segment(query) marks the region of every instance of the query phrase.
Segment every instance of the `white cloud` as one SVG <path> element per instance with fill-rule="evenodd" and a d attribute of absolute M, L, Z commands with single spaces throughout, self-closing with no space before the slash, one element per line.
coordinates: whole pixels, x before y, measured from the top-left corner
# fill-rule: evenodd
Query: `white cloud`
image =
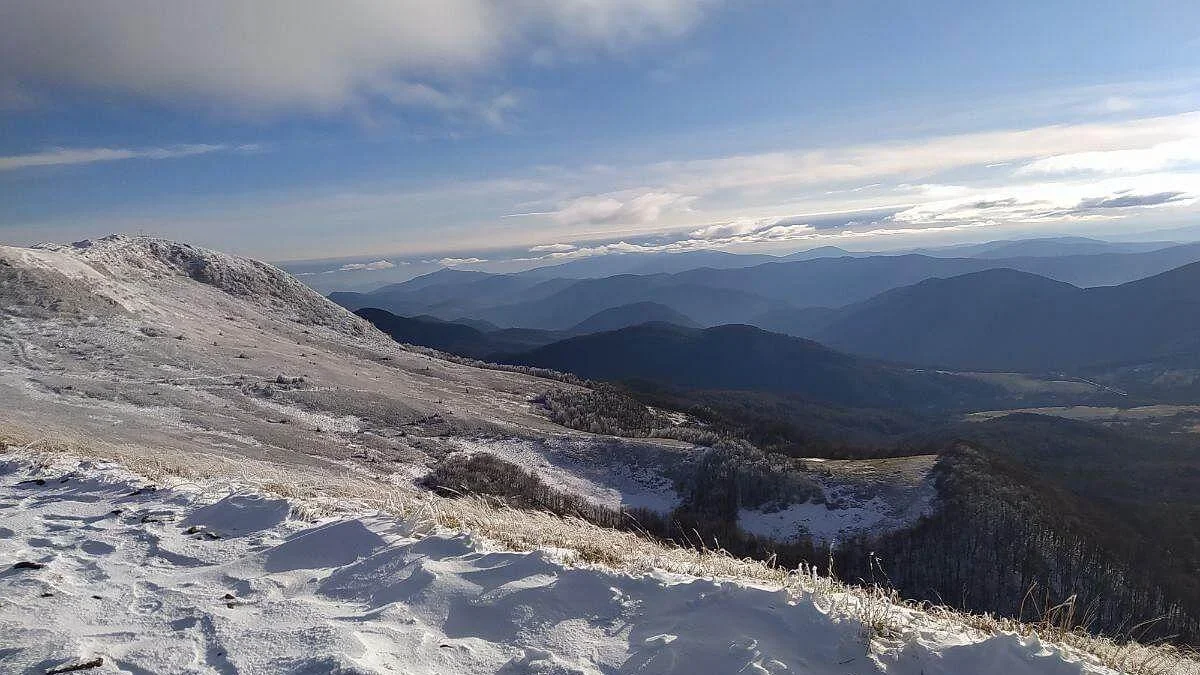
<path fill-rule="evenodd" d="M 1118 216 L 1118 209 L 1079 209 L 1082 200 L 1116 194 L 1122 188 L 1083 182 L 1087 189 L 1065 193 L 1058 183 L 1042 185 L 1049 170 L 1074 173 L 1120 167 L 1132 177 L 1156 174 L 1135 186 L 1137 196 L 1194 191 L 1171 186 L 1180 182 L 1166 171 L 1200 159 L 1200 112 L 1112 122 L 973 133 L 863 145 L 791 150 L 624 167 L 602 167 L 560 172 L 562 181 L 600 183 L 627 180 L 640 187 L 596 192 L 559 203 L 552 211 L 521 214 L 528 217 L 549 216 L 558 226 L 593 225 L 620 226 L 584 232 L 563 229 L 537 233 L 541 236 L 629 237 L 654 233 L 685 232 L 688 239 L 742 243 L 796 236 L 795 232 L 765 230 L 762 223 L 777 223 L 792 213 L 845 214 L 874 211 L 901 212 L 914 223 L 989 222 L 1041 222 Z M 1003 205 L 1015 189 L 1020 194 L 1039 192 L 1056 195 L 1046 205 L 1017 208 Z M 1171 200 L 1170 206 L 1188 205 L 1184 200 Z M 696 220 L 715 224 L 695 228 Z M 1017 171 L 1001 167 L 1018 164 Z"/>
<path fill-rule="evenodd" d="M 337 110 L 375 96 L 395 95 L 422 105 L 444 105 L 436 93 L 395 86 L 431 78 L 449 81 L 496 67 L 500 61 L 518 50 L 618 50 L 683 33 L 701 19 L 711 0 L 348 0 L 332 3 L 279 0 L 207 0 L 203 3 L 165 0 L 40 0 L 32 3 L 19 0 L 0 3 L 0 81 L 61 84 L 128 93 L 174 104 L 188 100 L 257 111 L 296 105 L 320 111 Z M 499 98 L 491 103 L 503 107 L 509 99 Z"/>
<path fill-rule="evenodd" d="M 347 271 L 375 271 L 395 268 L 397 265 L 389 260 L 379 260 L 367 263 L 350 263 L 341 266 L 338 271 L 346 272 Z"/>
<path fill-rule="evenodd" d="M 446 257 L 436 261 L 439 264 L 445 267 L 453 267 L 487 262 L 489 260 L 475 257 L 455 258 L 457 257 Z"/>
<path fill-rule="evenodd" d="M 689 235 L 696 239 L 722 239 L 732 237 L 736 237 L 753 233 L 763 229 L 768 222 L 763 219 L 741 219 L 731 222 L 711 225 L 692 231 Z"/>
<path fill-rule="evenodd" d="M 766 244 L 805 244 L 810 246 L 827 245 L 850 241 L 897 237 L 941 235 L 987 226 L 985 223 L 913 224 L 861 223 L 849 222 L 842 228 L 817 229 L 808 224 L 764 219 L 751 228 L 739 227 L 739 231 L 720 237 L 701 238 L 685 236 L 676 240 L 659 243 L 634 243 L 619 241 L 580 247 L 568 252 L 554 253 L 528 260 L 548 260 L 557 261 L 626 253 L 674 253 L 698 250 L 723 249 Z M 724 225 L 719 224 L 697 230 L 697 232 L 715 232 Z"/>
<path fill-rule="evenodd" d="M 1064 174 L 1080 172 L 1115 173 L 1142 173 L 1189 165 L 1200 165 L 1200 128 L 1196 128 L 1197 136 L 1157 144 L 1149 147 L 1118 150 L 1080 152 L 1046 157 L 1027 164 L 1018 170 L 1017 174 Z"/>
<path fill-rule="evenodd" d="M 227 151 L 252 151 L 258 149 L 255 145 L 232 146 L 222 145 L 192 144 L 160 148 L 131 149 L 127 148 L 95 148 L 57 149 L 22 155 L 0 157 L 0 171 L 33 167 L 82 164 L 133 159 L 171 159 Z"/>
<path fill-rule="evenodd" d="M 972 190 L 966 196 L 923 203 L 896 213 L 892 218 L 897 222 L 913 224 L 936 224 L 952 222 L 995 224 L 1062 222 L 1067 221 L 1112 219 L 1145 209 L 1186 207 L 1195 204 L 1200 195 L 1200 174 L 1148 174 L 1134 177 L 1087 181 L 1038 183 Z"/>
<path fill-rule="evenodd" d="M 577 245 L 565 243 L 556 243 L 554 244 L 538 245 L 530 247 L 529 251 L 533 253 L 559 253 L 572 251 L 578 248 Z"/>
<path fill-rule="evenodd" d="M 553 218 L 562 225 L 627 224 L 644 225 L 656 222 L 666 210 L 686 210 L 695 197 L 672 192 L 650 191 L 635 191 L 577 198 L 569 201 L 552 214 Z"/>
<path fill-rule="evenodd" d="M 739 190 L 835 184 L 873 179 L 921 178 L 956 169 L 1031 160 L 1049 155 L 1135 150 L 1200 137 L 1200 112 L 1109 123 L 1044 126 L 1032 129 L 983 132 L 866 145 L 792 150 L 684 161 L 663 162 L 650 166 L 647 171 L 662 178 L 662 189 L 699 195 L 718 190 Z"/>

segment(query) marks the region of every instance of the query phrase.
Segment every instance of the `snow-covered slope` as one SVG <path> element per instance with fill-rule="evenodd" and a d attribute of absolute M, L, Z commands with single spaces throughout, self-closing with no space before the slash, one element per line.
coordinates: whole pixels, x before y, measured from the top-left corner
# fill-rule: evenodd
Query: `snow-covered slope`
<path fill-rule="evenodd" d="M 804 673 L 824 675 L 1068 675 L 1113 673 L 1064 649 L 1013 635 L 987 636 L 906 608 L 890 607 L 896 635 L 872 640 L 864 637 L 859 597 L 840 591 L 799 591 L 663 573 L 632 575 L 566 563 L 554 552 L 513 553 L 491 549 L 468 535 L 442 533 L 420 536 L 408 525 L 362 509 L 303 519 L 317 508 L 207 480 L 151 485 L 114 465 L 90 462 L 37 465 L 12 454 L 0 458 L 0 669 L 6 673 L 37 673 L 89 663 L 88 673 L 402 673 L 609 674 Z"/>
<path fill-rule="evenodd" d="M 0 247 L 0 395 L 7 404 L 0 409 L 0 424 L 35 430 L 54 419 L 54 431 L 115 442 L 160 444 L 187 452 L 212 452 L 308 462 L 355 461 L 382 466 L 420 464 L 430 453 L 421 440 L 449 435 L 504 435 L 570 433 L 548 422 L 528 401 L 556 383 L 519 374 L 470 367 L 402 348 L 367 324 L 274 267 L 255 261 L 152 238 L 116 236 L 64 246 Z"/>

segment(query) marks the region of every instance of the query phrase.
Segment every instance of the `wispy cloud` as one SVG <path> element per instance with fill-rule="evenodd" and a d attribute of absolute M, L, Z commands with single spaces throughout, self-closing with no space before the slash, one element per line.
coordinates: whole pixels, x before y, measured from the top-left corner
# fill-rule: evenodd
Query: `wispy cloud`
<path fill-rule="evenodd" d="M 0 157 L 0 171 L 37 167 L 84 164 L 135 159 L 149 159 L 156 160 L 178 158 L 221 152 L 240 151 L 244 153 L 259 150 L 258 145 L 196 144 L 154 148 L 79 148 L 73 149 L 63 148 L 22 155 Z"/>
<path fill-rule="evenodd" d="M 917 205 L 897 213 L 891 218 L 896 222 L 931 225 L 955 222 L 981 223 L 987 225 L 1022 223 L 1046 223 L 1119 217 L 1146 209 L 1189 206 L 1200 200 L 1200 174 L 1149 174 L 1141 176 L 1090 181 L 1039 183 L 969 190 L 961 197 L 933 201 Z"/>
<path fill-rule="evenodd" d="M 300 241 L 326 255 L 352 256 L 375 250 L 433 257 L 462 255 L 444 264 L 464 265 L 480 251 L 526 248 L 532 256 L 559 259 L 631 250 L 682 250 L 747 247 L 776 251 L 795 245 L 927 236 L 983 227 L 1067 227 L 1087 221 L 1134 219 L 1146 229 L 1196 208 L 1200 187 L 1200 168 L 1187 163 L 1200 133 L 1200 112 L 1123 121 L 972 133 L 891 142 L 837 146 L 621 166 L 538 167 L 493 180 L 435 183 L 417 187 L 356 185 L 323 194 L 291 191 L 226 203 L 206 201 L 189 214 L 155 212 L 130 215 L 119 227 L 93 220 L 89 227 L 121 230 L 152 220 L 160 227 L 184 233 L 230 234 L 250 225 Z M 360 233 L 350 249 L 345 238 L 328 230 L 331 222 Z"/>
<path fill-rule="evenodd" d="M 667 211 L 686 211 L 690 203 L 695 200 L 694 196 L 671 192 L 644 190 L 633 190 L 624 192 L 582 197 L 568 201 L 550 215 L 558 222 L 564 225 L 627 224 L 643 225 L 655 222 Z"/>
<path fill-rule="evenodd" d="M 562 243 L 557 243 L 553 244 L 537 245 L 529 248 L 530 253 L 562 253 L 572 251 L 578 248 L 578 246 L 574 244 Z"/>
<path fill-rule="evenodd" d="M 342 265 L 338 270 L 343 272 L 352 271 L 374 271 L 390 269 L 397 267 L 397 264 L 390 261 L 381 259 L 376 261 L 365 263 L 350 263 Z M 407 262 L 402 262 L 399 264 L 407 265 Z"/>
<path fill-rule="evenodd" d="M 1056 155 L 1040 159 L 1025 165 L 1016 172 L 1020 175 L 1045 174 L 1064 174 L 1080 172 L 1113 173 L 1142 173 L 1195 165 L 1200 166 L 1200 125 L 1197 125 L 1194 136 L 1157 144 L 1143 148 L 1084 152 Z"/>
<path fill-rule="evenodd" d="M 934 137 L 897 142 L 797 150 L 658 163 L 648 168 L 648 172 L 664 179 L 663 189 L 694 195 L 718 190 L 834 184 L 875 179 L 917 178 L 974 166 L 995 166 L 1041 158 L 1118 151 L 1137 151 L 1157 146 L 1157 153 L 1185 152 L 1200 134 L 1200 112 L 1119 122 L 1045 126 L 1031 129 L 996 131 Z"/>
<path fill-rule="evenodd" d="M 435 262 L 445 267 L 453 267 L 478 264 L 488 262 L 486 259 L 475 257 L 447 257 L 434 261 L 424 261 L 427 262 Z"/>

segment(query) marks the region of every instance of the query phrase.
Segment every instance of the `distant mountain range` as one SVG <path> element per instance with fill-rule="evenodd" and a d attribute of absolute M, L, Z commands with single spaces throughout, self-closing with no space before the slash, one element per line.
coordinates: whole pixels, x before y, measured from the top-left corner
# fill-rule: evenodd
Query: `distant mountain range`
<path fill-rule="evenodd" d="M 810 322 L 808 334 L 821 342 L 852 352 L 901 362 L 959 369 L 1039 371 L 1144 362 L 1186 355 L 1197 361 L 1200 356 L 1200 263 L 1193 263 L 1144 279 L 1107 287 L 1082 288 L 1025 272 L 1000 268 L 943 279 L 931 279 L 908 287 L 896 289 Z"/>
<path fill-rule="evenodd" d="M 627 305 L 655 304 L 702 326 L 744 323 L 798 335 L 811 335 L 835 316 L 832 310 L 868 300 L 881 293 L 925 281 L 1002 268 L 1013 269 L 1080 286 L 1116 285 L 1160 273 L 1200 259 L 1200 243 L 1140 252 L 1112 252 L 1034 257 L 938 257 L 916 254 L 825 257 L 791 261 L 781 260 L 745 267 L 704 267 L 669 273 L 624 274 L 586 279 L 546 276 L 553 267 L 517 274 L 495 275 L 446 269 L 369 293 L 333 293 L 330 298 L 349 309 L 376 307 L 404 316 L 428 315 L 447 320 L 478 319 L 499 327 L 568 331 L 597 313 Z M 1035 241 L 999 244 L 990 251 L 1055 247 L 1059 250 L 1096 246 L 1087 240 L 1050 243 Z M 714 252 L 698 252 L 706 255 L 687 258 L 692 262 L 749 258 Z M 682 322 L 662 315 L 645 318 Z"/>
<path fill-rule="evenodd" d="M 586 334 L 528 329 L 508 329 L 486 332 L 464 325 L 430 318 L 398 317 L 384 310 L 365 308 L 355 312 L 398 341 L 494 362 L 541 367 L 573 373 L 589 379 L 654 383 L 691 390 L 763 392 L 797 397 L 812 403 L 854 408 L 901 409 L 926 412 L 985 408 L 1014 404 L 1033 405 L 1036 399 L 1050 405 L 1056 399 L 1020 394 L 972 376 L 917 369 L 838 351 L 807 339 L 773 333 L 749 325 L 725 325 L 706 329 L 653 322 Z"/>
<path fill-rule="evenodd" d="M 639 302 L 619 306 L 600 311 L 573 327 L 570 332 L 580 334 L 586 334 L 614 330 L 649 323 L 666 323 L 689 328 L 698 328 L 700 325 L 687 316 L 663 304 L 651 302 Z"/>
<path fill-rule="evenodd" d="M 842 353 L 809 340 L 772 333 L 747 325 L 728 325 L 705 329 L 686 328 L 662 323 L 652 323 L 562 340 L 504 360 L 514 363 L 563 370 L 589 378 L 609 380 L 642 379 L 698 389 L 735 389 L 797 394 L 812 400 L 852 407 L 956 407 L 986 398 L 996 400 L 1001 392 L 978 381 L 951 375 L 915 371 Z"/>
<path fill-rule="evenodd" d="M 990 258 L 1033 257 L 1054 257 L 1070 255 L 1093 255 L 1107 253 L 1138 253 L 1154 251 L 1178 245 L 1178 242 L 1163 241 L 1147 242 L 1112 242 L 1086 237 L 1047 237 L 1034 239 L 993 241 L 979 244 L 969 244 L 917 250 L 912 252 L 936 256 Z"/>
<path fill-rule="evenodd" d="M 665 306 L 652 303 L 637 303 L 604 310 L 586 319 L 568 331 L 556 331 L 518 328 L 500 329 L 481 320 L 446 321 L 429 315 L 408 317 L 399 316 L 377 308 L 361 308 L 355 312 L 398 341 L 430 347 L 451 353 L 487 360 L 496 360 L 578 335 L 609 331 L 647 323 L 664 323 L 686 328 L 697 326 L 689 318 Z"/>

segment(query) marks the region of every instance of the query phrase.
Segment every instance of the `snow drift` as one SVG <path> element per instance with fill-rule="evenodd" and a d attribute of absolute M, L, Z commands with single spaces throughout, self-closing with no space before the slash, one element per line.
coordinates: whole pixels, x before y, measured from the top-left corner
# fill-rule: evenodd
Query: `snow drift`
<path fill-rule="evenodd" d="M 1014 635 L 982 636 L 960 627 L 924 622 L 911 610 L 902 636 L 868 641 L 851 609 L 856 599 L 816 593 L 793 594 L 772 588 L 658 572 L 638 575 L 564 564 L 556 552 L 514 553 L 490 549 L 467 534 L 438 533 L 421 536 L 410 526 L 374 512 L 350 511 L 313 520 L 306 505 L 205 481 L 153 486 L 112 464 L 87 462 L 38 467 L 13 454 L 0 458 L 0 599 L 0 665 L 6 673 L 39 673 L 69 665 L 100 662 L 94 673 L 543 673 L 593 675 L 623 673 L 773 673 L 935 675 L 1065 675 L 1112 673 L 1058 647 Z"/>

